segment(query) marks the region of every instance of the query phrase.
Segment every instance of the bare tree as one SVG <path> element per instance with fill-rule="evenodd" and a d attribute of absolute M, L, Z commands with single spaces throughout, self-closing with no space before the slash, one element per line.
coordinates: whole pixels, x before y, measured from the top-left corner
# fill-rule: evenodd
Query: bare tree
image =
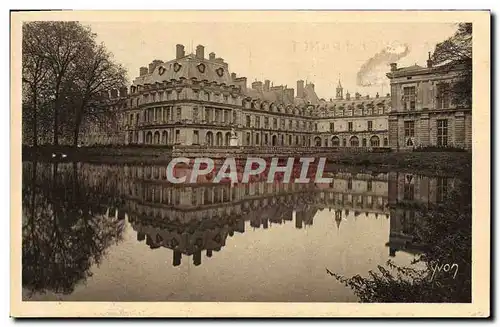
<path fill-rule="evenodd" d="M 45 58 L 39 55 L 38 49 L 36 45 L 35 36 L 38 32 L 34 23 L 25 23 L 23 27 L 22 54 L 22 71 L 23 93 L 23 106 L 29 108 L 31 123 L 32 123 L 33 143 L 34 148 L 38 145 L 38 121 L 39 99 L 43 85 L 46 81 L 48 71 Z"/>
<path fill-rule="evenodd" d="M 75 79 L 74 92 L 76 103 L 74 115 L 73 136 L 73 144 L 77 147 L 80 130 L 84 119 L 93 119 L 105 120 L 116 114 L 113 110 L 117 101 L 104 100 L 102 96 L 112 90 L 118 91 L 126 85 L 126 70 L 120 65 L 115 63 L 112 58 L 112 55 L 108 52 L 103 44 L 94 44 L 93 48 L 89 48 L 87 53 L 82 53 L 80 58 L 78 72 Z"/>
<path fill-rule="evenodd" d="M 33 40 L 33 44 L 34 50 L 31 56 L 43 58 L 51 72 L 51 79 L 47 82 L 50 87 L 52 92 L 53 110 L 53 129 L 54 145 L 59 145 L 60 114 L 62 103 L 64 99 L 63 88 L 65 83 L 72 80 L 76 70 L 79 65 L 78 58 L 83 53 L 87 53 L 88 49 L 92 47 L 94 37 L 89 28 L 84 26 L 77 22 L 52 22 L 35 22 L 31 23 L 33 28 L 36 32 L 32 34 Z"/>

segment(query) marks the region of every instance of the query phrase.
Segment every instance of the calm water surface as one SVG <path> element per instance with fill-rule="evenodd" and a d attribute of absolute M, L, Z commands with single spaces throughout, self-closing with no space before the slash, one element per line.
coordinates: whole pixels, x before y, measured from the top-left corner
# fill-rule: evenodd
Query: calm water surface
<path fill-rule="evenodd" d="M 109 165 L 82 163 L 43 163 L 23 162 L 23 300 L 100 301 L 288 301 L 354 302 L 358 300 L 351 290 L 326 273 L 326 269 L 345 276 L 364 275 L 390 260 L 407 266 L 419 251 L 419 245 L 411 230 L 419 220 L 419 212 L 391 209 L 391 203 L 427 203 L 440 201 L 457 181 L 451 178 L 392 172 L 376 172 L 354 173 L 348 169 L 335 169 L 327 173 L 334 179 L 332 184 L 267 184 L 264 180 L 245 185 L 217 185 L 209 183 L 192 185 L 172 185 L 166 181 L 164 167 L 146 164 L 130 165 Z"/>

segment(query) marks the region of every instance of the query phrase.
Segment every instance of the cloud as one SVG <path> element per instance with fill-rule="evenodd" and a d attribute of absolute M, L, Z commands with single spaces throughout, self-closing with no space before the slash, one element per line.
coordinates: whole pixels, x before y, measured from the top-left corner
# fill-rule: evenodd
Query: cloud
<path fill-rule="evenodd" d="M 410 50 L 409 45 L 405 44 L 395 43 L 388 45 L 383 49 L 365 62 L 361 67 L 357 74 L 357 86 L 367 86 L 378 85 L 387 83 L 385 74 L 387 73 L 389 64 L 395 62 L 409 54 Z"/>

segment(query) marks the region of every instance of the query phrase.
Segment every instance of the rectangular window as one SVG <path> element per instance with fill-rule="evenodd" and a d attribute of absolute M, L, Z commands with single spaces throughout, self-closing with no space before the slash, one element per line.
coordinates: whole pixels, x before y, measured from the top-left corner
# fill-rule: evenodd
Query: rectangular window
<path fill-rule="evenodd" d="M 277 119 L 275 118 L 273 118 L 273 128 L 276 129 L 277 129 Z"/>
<path fill-rule="evenodd" d="M 237 113 L 234 109 L 233 114 L 233 124 L 236 124 L 237 120 Z"/>
<path fill-rule="evenodd" d="M 205 113 L 204 117 L 205 115 L 204 119 L 206 122 L 210 122 L 210 110 L 209 108 L 205 108 Z"/>
<path fill-rule="evenodd" d="M 181 107 L 177 107 L 177 116 L 176 116 L 178 121 L 180 121 L 182 117 L 181 114 Z"/>
<path fill-rule="evenodd" d="M 260 128 L 260 118 L 258 115 L 256 118 L 256 127 L 259 128 Z"/>
<path fill-rule="evenodd" d="M 299 128 L 299 121 L 296 121 L 296 125 L 295 123 L 296 127 L 297 131 Z"/>
<path fill-rule="evenodd" d="M 373 122 L 372 121 L 368 121 L 368 131 L 372 131 L 373 127 Z"/>
<path fill-rule="evenodd" d="M 288 122 L 288 127 L 291 131 L 293 123 L 293 122 L 294 121 L 290 120 Z"/>
<path fill-rule="evenodd" d="M 404 90 L 403 101 L 403 106 L 404 110 L 415 110 L 416 96 L 415 91 L 415 87 L 413 86 L 411 87 L 404 87 L 403 92 Z"/>
<path fill-rule="evenodd" d="M 224 114 L 223 121 L 224 123 L 228 123 L 230 122 L 229 119 L 229 112 L 228 110 L 224 110 Z"/>
<path fill-rule="evenodd" d="M 214 109 L 214 121 L 216 122 L 220 122 L 220 113 L 218 109 Z"/>
<path fill-rule="evenodd" d="M 372 191 L 372 181 L 370 180 L 368 181 L 367 182 L 367 191 Z"/>
<path fill-rule="evenodd" d="M 199 144 L 199 132 L 196 130 L 194 130 L 193 133 L 193 144 Z"/>
<path fill-rule="evenodd" d="M 351 132 L 353 131 L 353 122 L 348 122 L 348 131 Z"/>
<path fill-rule="evenodd" d="M 437 98 L 436 105 L 437 109 L 445 109 L 449 108 L 450 100 L 450 85 L 447 83 L 442 83 L 437 85 Z"/>
<path fill-rule="evenodd" d="M 352 179 L 349 179 L 348 181 L 348 185 L 347 186 L 348 190 L 352 190 Z"/>
<path fill-rule="evenodd" d="M 199 108 L 195 107 L 193 109 L 193 122 L 197 122 L 198 120 L 198 109 Z"/>
<path fill-rule="evenodd" d="M 404 123 L 405 137 L 414 137 L 414 121 L 405 121 Z"/>
<path fill-rule="evenodd" d="M 442 120 L 437 120 L 437 145 L 440 146 L 447 146 L 448 136 L 448 120 L 444 119 L 440 119 Z"/>
<path fill-rule="evenodd" d="M 318 131 L 318 126 L 316 122 L 314 125 L 314 131 Z"/>
<path fill-rule="evenodd" d="M 265 117 L 264 120 L 264 126 L 266 129 L 269 128 L 269 117 Z"/>
<path fill-rule="evenodd" d="M 246 127 L 250 127 L 251 123 L 251 119 L 249 115 L 246 115 Z"/>
<path fill-rule="evenodd" d="M 176 130 L 175 135 L 175 142 L 178 143 L 179 143 L 180 137 L 180 130 Z"/>
<path fill-rule="evenodd" d="M 439 203 L 444 201 L 446 197 L 446 195 L 448 191 L 448 183 L 447 178 L 443 177 L 439 177 L 437 178 L 436 197 L 436 201 Z"/>
<path fill-rule="evenodd" d="M 410 200 L 410 201 L 414 200 L 414 184 L 409 183 L 405 183 L 404 186 L 403 199 L 406 200 Z"/>
<path fill-rule="evenodd" d="M 332 121 L 330 124 L 330 131 L 333 132 L 334 132 L 334 124 Z"/>

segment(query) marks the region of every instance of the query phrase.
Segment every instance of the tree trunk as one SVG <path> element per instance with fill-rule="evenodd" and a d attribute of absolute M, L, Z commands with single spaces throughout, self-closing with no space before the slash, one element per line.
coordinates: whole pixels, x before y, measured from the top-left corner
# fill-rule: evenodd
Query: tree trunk
<path fill-rule="evenodd" d="M 76 113 L 74 130 L 73 131 L 74 135 L 73 136 L 73 143 L 74 147 L 77 147 L 78 145 L 79 132 L 80 130 L 82 120 L 83 112 L 85 105 L 85 103 L 82 103 L 80 107 L 80 110 Z"/>
<path fill-rule="evenodd" d="M 60 103 L 60 88 L 61 82 L 60 78 L 58 79 L 56 83 L 55 97 L 54 106 L 54 135 L 54 145 L 57 146 L 59 145 L 59 119 L 58 115 Z"/>
<path fill-rule="evenodd" d="M 32 89 L 33 97 L 33 147 L 37 148 L 38 144 L 37 123 L 37 92 L 36 87 Z"/>

